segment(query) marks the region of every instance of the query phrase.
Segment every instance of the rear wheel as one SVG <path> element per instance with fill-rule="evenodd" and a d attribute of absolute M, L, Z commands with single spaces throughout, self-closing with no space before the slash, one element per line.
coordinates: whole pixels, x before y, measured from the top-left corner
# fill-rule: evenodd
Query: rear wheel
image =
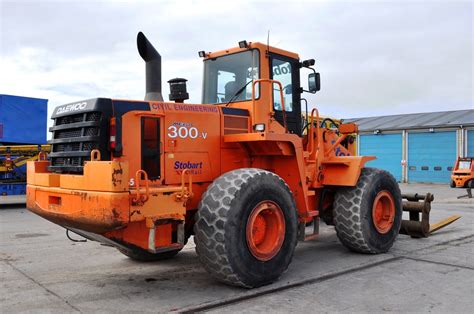
<path fill-rule="evenodd" d="M 400 189 L 396 181 L 391 174 L 385 171 L 373 168 L 363 168 L 356 187 L 340 189 L 335 195 L 334 212 L 334 222 L 338 238 L 340 239 L 341 243 L 351 250 L 364 253 L 378 253 L 387 252 L 392 246 L 398 235 L 400 229 L 402 217 L 402 205 Z"/>
<path fill-rule="evenodd" d="M 288 187 L 281 178 L 270 172 L 258 169 L 246 168 L 225 173 L 211 184 L 203 196 L 196 216 L 195 233 L 196 250 L 200 260 L 207 271 L 215 278 L 220 281 L 228 284 L 250 288 L 265 285 L 277 280 L 286 269 L 291 261 L 297 241 L 297 216 L 296 207 L 291 193 Z"/>

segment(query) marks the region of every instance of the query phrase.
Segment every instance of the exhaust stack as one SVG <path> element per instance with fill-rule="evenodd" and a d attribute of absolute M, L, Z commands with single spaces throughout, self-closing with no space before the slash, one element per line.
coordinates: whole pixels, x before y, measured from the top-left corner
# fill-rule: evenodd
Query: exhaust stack
<path fill-rule="evenodd" d="M 138 52 L 145 62 L 146 66 L 146 89 L 145 100 L 154 101 L 163 101 L 161 79 L 161 55 L 160 55 L 142 32 L 139 32 L 137 36 L 137 44 Z"/>

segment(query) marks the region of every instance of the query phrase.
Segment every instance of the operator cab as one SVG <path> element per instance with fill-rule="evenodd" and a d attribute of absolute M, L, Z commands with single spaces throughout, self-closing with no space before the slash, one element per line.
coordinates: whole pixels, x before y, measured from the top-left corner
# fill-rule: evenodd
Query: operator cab
<path fill-rule="evenodd" d="M 231 54 L 205 60 L 204 64 L 203 93 L 203 104 L 226 104 L 230 102 L 235 102 L 252 100 L 252 89 L 251 82 L 260 78 L 260 69 L 259 52 L 257 48 L 245 51 Z M 256 98 L 259 98 L 257 93 Z"/>
<path fill-rule="evenodd" d="M 252 97 L 253 82 L 260 79 L 269 79 L 279 81 L 282 85 L 285 114 L 283 111 L 279 84 L 273 84 L 271 94 L 275 119 L 283 126 L 284 122 L 284 115 L 286 119 L 286 124 L 290 133 L 302 136 L 301 100 L 302 88 L 300 82 L 300 69 L 304 66 L 313 70 L 308 82 L 309 92 L 314 93 L 319 89 L 319 75 L 316 83 L 316 72 L 310 67 L 315 63 L 299 62 L 299 55 L 259 43 L 251 43 L 241 42 L 237 48 L 211 53 L 200 52 L 199 56 L 204 57 L 204 70 L 202 103 L 226 106 L 232 106 L 238 103 L 251 102 L 254 96 L 256 106 L 264 106 L 266 103 L 259 95 L 268 95 L 269 84 L 263 84 L 257 83 L 255 87 L 255 95 Z"/>

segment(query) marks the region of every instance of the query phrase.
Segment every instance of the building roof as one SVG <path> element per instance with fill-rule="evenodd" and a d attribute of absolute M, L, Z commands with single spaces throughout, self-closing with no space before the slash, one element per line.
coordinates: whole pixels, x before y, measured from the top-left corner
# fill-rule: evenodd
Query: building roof
<path fill-rule="evenodd" d="M 421 113 L 382 116 L 344 119 L 342 121 L 346 123 L 352 122 L 357 124 L 360 131 L 389 130 L 425 129 L 426 128 L 440 128 L 466 126 L 474 126 L 474 109 L 470 110 L 463 110 Z"/>

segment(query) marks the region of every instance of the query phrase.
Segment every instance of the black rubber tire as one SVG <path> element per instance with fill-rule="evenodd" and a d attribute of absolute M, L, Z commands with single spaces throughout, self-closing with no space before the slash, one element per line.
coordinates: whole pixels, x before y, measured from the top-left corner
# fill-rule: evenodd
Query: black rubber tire
<path fill-rule="evenodd" d="M 348 188 L 341 188 L 336 192 L 334 206 L 334 223 L 337 235 L 342 244 L 353 251 L 364 253 L 382 253 L 386 252 L 391 248 L 397 237 L 401 226 L 402 214 L 402 202 L 401 193 L 398 184 L 393 176 L 386 171 L 373 168 L 363 168 L 356 186 Z M 390 230 L 384 234 L 379 233 L 374 226 L 372 216 L 372 208 L 375 197 L 381 190 L 386 190 L 393 196 L 395 203 L 395 215 L 393 224 Z"/>
<path fill-rule="evenodd" d="M 202 197 L 196 217 L 195 232 L 196 251 L 205 269 L 216 279 L 227 284 L 249 288 L 265 285 L 276 281 L 288 267 L 292 259 L 297 242 L 297 212 L 295 203 L 290 189 L 280 177 L 273 173 L 264 170 L 253 168 L 244 168 L 225 173 L 215 180 L 208 188 Z M 285 222 L 285 237 L 279 252 L 271 259 L 264 262 L 255 258 L 249 250 L 246 237 L 246 227 L 249 215 L 255 206 L 266 199 L 275 202 L 282 210 Z"/>
<path fill-rule="evenodd" d="M 456 186 L 455 182 L 453 181 L 455 180 L 451 180 L 450 182 L 450 186 L 451 188 L 455 188 Z"/>
<path fill-rule="evenodd" d="M 123 249 L 118 249 L 118 251 L 135 261 L 144 262 L 150 262 L 168 259 L 175 257 L 179 253 L 181 249 L 164 252 L 158 253 L 152 253 L 146 250 L 136 247 L 134 247 L 127 250 Z"/>

